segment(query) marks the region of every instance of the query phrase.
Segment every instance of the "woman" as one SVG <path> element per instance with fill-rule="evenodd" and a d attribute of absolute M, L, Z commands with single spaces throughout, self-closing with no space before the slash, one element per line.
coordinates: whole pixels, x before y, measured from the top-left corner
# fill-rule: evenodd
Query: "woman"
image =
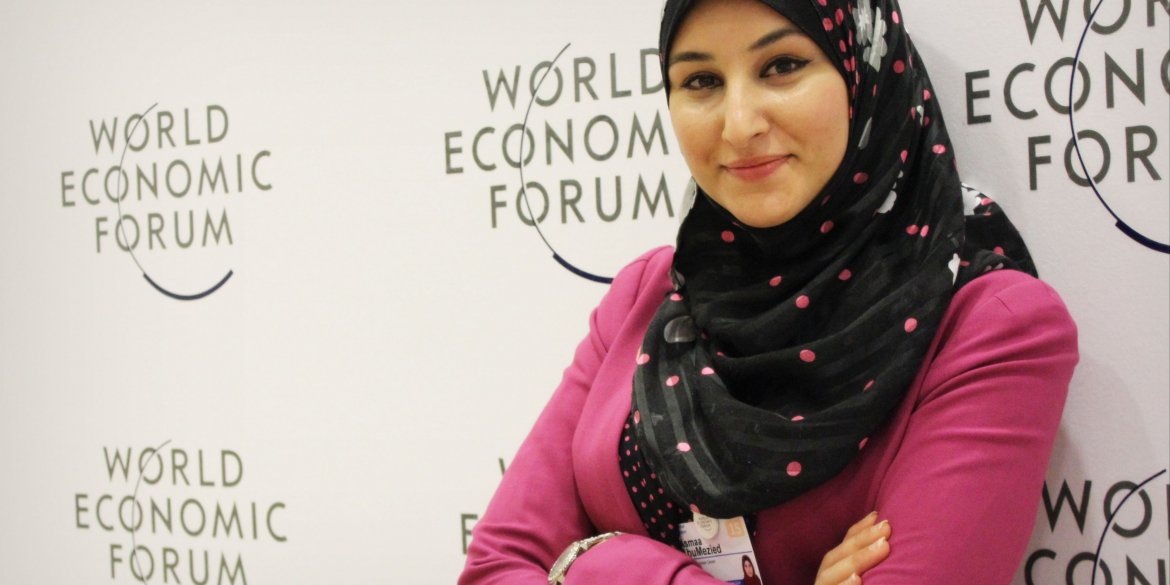
<path fill-rule="evenodd" d="M 718 584 L 678 548 L 679 525 L 697 515 L 748 519 L 761 580 L 769 585 L 859 583 L 1007 583 L 1018 565 L 1032 526 L 1045 469 L 1077 355 L 1075 327 L 1056 294 L 1037 278 L 1022 240 L 992 200 L 961 186 L 946 130 L 926 72 L 907 35 L 895 0 L 668 0 L 659 37 L 671 119 L 699 192 L 679 232 L 677 248 L 653 250 L 623 270 L 592 317 L 591 330 L 554 396 L 518 453 L 474 536 L 461 584 L 577 583 Z"/>
<path fill-rule="evenodd" d="M 743 555 L 741 562 L 743 570 L 743 575 L 742 584 L 745 585 L 763 585 L 762 584 L 759 578 L 755 573 L 755 569 L 753 563 L 748 555 Z"/>

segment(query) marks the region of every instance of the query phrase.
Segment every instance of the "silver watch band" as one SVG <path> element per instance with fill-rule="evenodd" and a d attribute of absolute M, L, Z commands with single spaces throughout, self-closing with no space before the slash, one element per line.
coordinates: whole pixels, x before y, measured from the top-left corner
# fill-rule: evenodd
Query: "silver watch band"
<path fill-rule="evenodd" d="M 548 575 L 548 585 L 559 585 L 563 583 L 569 568 L 574 561 L 582 554 L 600 543 L 622 534 L 622 532 L 615 531 L 593 536 L 576 541 L 569 545 L 553 564 Z"/>

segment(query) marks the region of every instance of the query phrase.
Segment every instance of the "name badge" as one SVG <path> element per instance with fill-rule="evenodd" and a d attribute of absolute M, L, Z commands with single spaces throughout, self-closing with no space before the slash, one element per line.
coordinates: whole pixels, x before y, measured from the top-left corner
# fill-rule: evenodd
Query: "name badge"
<path fill-rule="evenodd" d="M 730 519 L 716 519 L 696 513 L 693 521 L 680 525 L 680 536 L 684 551 L 703 569 L 717 579 L 737 585 L 763 585 L 751 541 L 743 516 Z"/>

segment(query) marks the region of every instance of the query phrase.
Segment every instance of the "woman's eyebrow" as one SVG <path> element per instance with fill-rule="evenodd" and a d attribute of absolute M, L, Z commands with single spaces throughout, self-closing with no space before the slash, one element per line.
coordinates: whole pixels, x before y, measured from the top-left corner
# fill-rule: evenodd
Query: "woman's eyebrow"
<path fill-rule="evenodd" d="M 697 52 L 692 51 L 678 53 L 670 57 L 668 64 L 668 67 L 680 62 L 708 61 L 713 59 L 712 55 L 708 53 Z"/>
<path fill-rule="evenodd" d="M 759 39 L 749 47 L 749 50 L 755 51 L 763 48 L 788 36 L 794 34 L 799 34 L 802 32 L 797 29 L 792 27 L 783 27 L 765 35 Z"/>
<path fill-rule="evenodd" d="M 792 27 L 782 27 L 763 36 L 752 44 L 748 50 L 755 51 L 764 48 L 788 36 L 795 34 L 804 34 L 799 30 Z M 713 59 L 712 55 L 708 53 L 691 51 L 677 53 L 670 58 L 668 62 L 668 68 L 676 63 L 685 62 L 708 61 Z"/>

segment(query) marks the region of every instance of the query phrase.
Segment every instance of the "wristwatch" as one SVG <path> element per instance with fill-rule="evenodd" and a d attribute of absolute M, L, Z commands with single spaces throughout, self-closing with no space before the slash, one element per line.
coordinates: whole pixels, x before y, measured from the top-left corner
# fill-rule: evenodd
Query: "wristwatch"
<path fill-rule="evenodd" d="M 569 545 L 553 564 L 549 572 L 548 579 L 549 585 L 558 585 L 563 584 L 570 565 L 583 553 L 600 543 L 622 534 L 616 531 L 602 534 L 579 540 Z"/>

